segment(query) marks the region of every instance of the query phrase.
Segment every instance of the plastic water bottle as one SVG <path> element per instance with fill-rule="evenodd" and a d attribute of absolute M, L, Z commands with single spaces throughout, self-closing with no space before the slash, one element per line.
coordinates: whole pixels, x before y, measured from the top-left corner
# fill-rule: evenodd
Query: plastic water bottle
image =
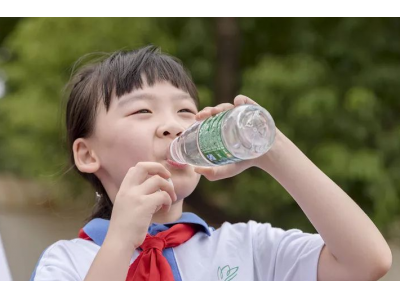
<path fill-rule="evenodd" d="M 225 111 L 200 122 L 196 122 L 172 142 L 170 146 L 170 159 L 179 164 L 187 164 L 196 166 L 211 167 L 240 162 L 247 159 L 252 159 L 260 156 L 264 154 L 271 148 L 275 138 L 275 123 L 269 112 L 261 106 L 248 104 L 238 106 L 230 110 Z"/>

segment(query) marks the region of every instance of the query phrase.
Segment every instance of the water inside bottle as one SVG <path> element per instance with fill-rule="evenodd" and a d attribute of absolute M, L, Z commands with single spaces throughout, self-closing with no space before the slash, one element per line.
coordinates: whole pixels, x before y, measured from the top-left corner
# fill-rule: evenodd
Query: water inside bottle
<path fill-rule="evenodd" d="M 240 133 L 239 138 L 242 142 L 243 146 L 248 149 L 258 153 L 263 152 L 264 147 L 267 143 L 266 139 L 268 126 L 267 121 L 261 114 L 260 111 L 243 111 L 243 117 L 238 119 L 238 126 L 240 129 Z"/>
<path fill-rule="evenodd" d="M 236 157 L 243 159 L 255 158 L 264 153 L 271 147 L 275 136 L 275 126 L 272 119 L 268 117 L 269 113 L 265 110 L 261 111 L 259 107 L 252 107 L 250 106 L 244 110 L 240 111 L 238 115 L 229 115 L 225 123 L 223 131 L 225 144 Z"/>
<path fill-rule="evenodd" d="M 213 166 L 204 156 L 201 152 L 199 148 L 198 141 L 198 128 L 201 124 L 200 122 L 196 122 L 189 127 L 185 132 L 185 134 L 180 136 L 173 144 L 177 147 L 182 157 L 179 157 L 179 155 L 173 151 L 171 153 L 174 160 L 180 163 L 185 163 L 190 165 L 199 166 L 209 167 Z"/>

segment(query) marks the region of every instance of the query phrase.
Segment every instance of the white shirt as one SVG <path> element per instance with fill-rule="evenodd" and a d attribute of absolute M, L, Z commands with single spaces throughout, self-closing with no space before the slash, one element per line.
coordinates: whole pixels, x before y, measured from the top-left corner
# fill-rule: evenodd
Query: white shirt
<path fill-rule="evenodd" d="M 202 225 L 202 230 L 198 232 L 187 242 L 176 247 L 164 250 L 163 254 L 170 264 L 175 280 L 243 280 L 317 280 L 317 271 L 320 252 L 324 243 L 319 234 L 308 234 L 296 229 L 285 231 L 281 229 L 272 227 L 267 223 L 258 223 L 254 222 L 231 224 L 227 222 L 215 231 L 196 215 L 189 213 L 184 213 L 181 219 L 174 223 L 162 224 L 152 224 L 149 228 L 149 233 L 153 235 L 177 223 L 190 223 Z M 58 241 L 47 249 L 42 255 L 32 276 L 31 280 L 83 280 L 100 248 L 108 228 L 109 220 L 94 219 L 83 229 L 95 242 L 79 239 Z M 130 263 L 141 253 L 135 250 Z"/>

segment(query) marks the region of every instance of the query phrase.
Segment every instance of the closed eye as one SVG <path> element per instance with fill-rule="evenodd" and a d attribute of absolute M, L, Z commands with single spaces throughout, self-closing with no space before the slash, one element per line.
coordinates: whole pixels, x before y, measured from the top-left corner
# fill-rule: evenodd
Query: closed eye
<path fill-rule="evenodd" d="M 136 112 L 132 114 L 137 114 L 140 113 L 138 114 L 147 113 L 151 113 L 151 111 L 147 109 L 143 109 L 139 110 Z"/>
<path fill-rule="evenodd" d="M 143 109 L 139 110 L 131 114 L 140 114 L 151 113 L 151 111 L 147 109 Z M 189 109 L 182 109 L 177 112 L 182 112 L 187 113 L 196 114 L 196 113 Z"/>
<path fill-rule="evenodd" d="M 182 111 L 194 114 L 196 114 L 196 113 L 189 109 L 182 109 L 177 112 L 180 112 Z"/>

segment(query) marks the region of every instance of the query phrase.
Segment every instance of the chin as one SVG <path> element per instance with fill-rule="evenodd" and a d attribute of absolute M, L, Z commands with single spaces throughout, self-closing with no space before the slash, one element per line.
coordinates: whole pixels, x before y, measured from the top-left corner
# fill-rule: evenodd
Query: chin
<path fill-rule="evenodd" d="M 173 174 L 172 177 L 173 182 L 176 194 L 178 199 L 183 199 L 189 196 L 194 190 L 197 186 L 199 182 L 201 176 L 193 171 L 188 174 L 187 172 L 179 174 Z"/>

